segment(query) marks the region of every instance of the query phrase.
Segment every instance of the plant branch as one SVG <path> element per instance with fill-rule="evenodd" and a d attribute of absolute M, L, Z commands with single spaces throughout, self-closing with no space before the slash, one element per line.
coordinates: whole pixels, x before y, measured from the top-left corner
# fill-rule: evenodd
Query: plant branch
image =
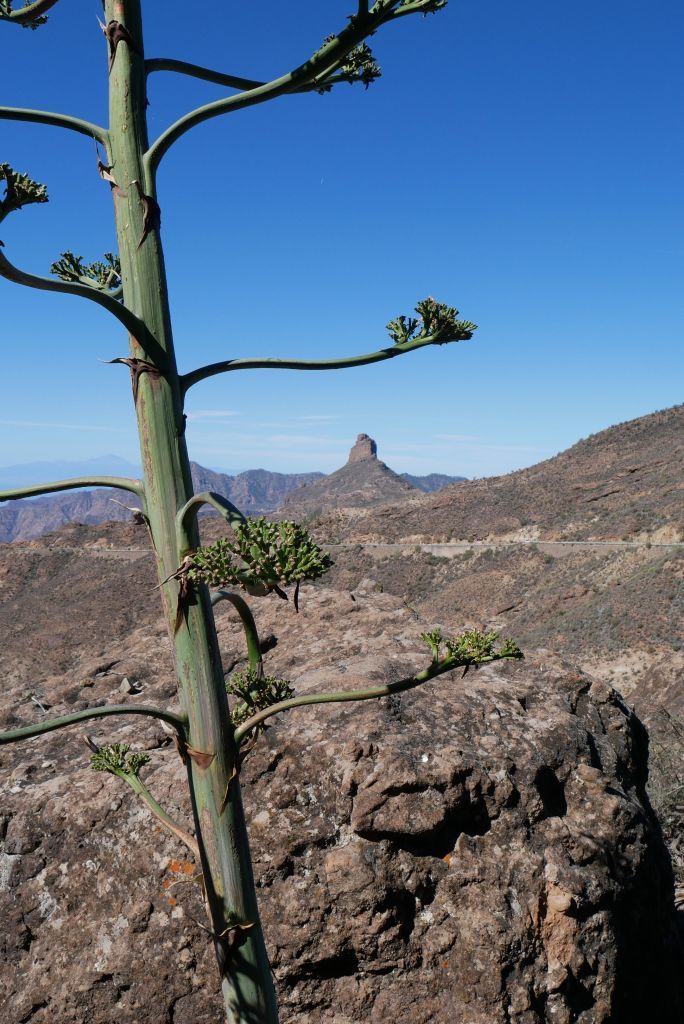
<path fill-rule="evenodd" d="M 245 522 L 245 517 L 236 506 L 221 495 L 215 492 L 203 492 L 190 498 L 182 508 L 177 512 L 176 519 L 179 550 L 184 554 L 190 547 L 190 534 L 200 508 L 204 505 L 209 505 L 220 513 L 228 522 L 232 526 L 239 525 Z"/>
<path fill-rule="evenodd" d="M 327 360 L 289 360 L 274 358 L 255 359 L 251 358 L 230 359 L 201 367 L 180 377 L 181 388 L 185 394 L 194 384 L 218 374 L 237 370 L 260 369 L 308 370 L 313 371 L 334 370 L 366 365 L 390 359 L 408 352 L 435 344 L 447 344 L 442 337 L 433 335 L 392 345 L 382 349 L 356 356 Z"/>
<path fill-rule="evenodd" d="M 0 20 L 14 21 L 24 27 L 35 28 L 42 24 L 46 21 L 45 12 L 54 7 L 59 0 L 33 0 L 17 11 L 11 11 L 11 0 L 5 0 L 4 4 L 0 4 Z"/>
<path fill-rule="evenodd" d="M 118 776 L 129 785 L 134 792 L 144 800 L 151 812 L 166 829 L 187 846 L 193 855 L 197 864 L 200 864 L 200 855 L 198 843 L 194 837 L 173 820 L 155 799 L 138 776 L 127 773 L 122 773 Z"/>
<path fill-rule="evenodd" d="M 142 481 L 127 478 L 99 476 L 74 478 L 33 485 L 0 492 L 0 502 L 38 496 L 68 490 L 90 487 L 107 487 L 130 491 L 140 498 L 144 497 Z"/>
<path fill-rule="evenodd" d="M 209 69 L 203 66 L 171 58 L 154 58 L 145 60 L 145 70 L 147 75 L 159 71 L 165 71 L 178 73 L 228 87 L 246 91 L 263 86 L 264 82 L 231 75 Z"/>
<path fill-rule="evenodd" d="M 391 20 L 415 13 L 421 13 L 426 14 L 435 12 L 446 6 L 447 0 L 415 0 L 415 2 L 410 2 L 410 0 L 405 0 L 398 8 L 394 10 L 390 16 Z"/>
<path fill-rule="evenodd" d="M 249 667 L 257 672 L 262 662 L 262 654 L 256 624 L 250 608 L 246 601 L 237 593 L 222 589 L 211 593 L 211 603 L 213 607 L 222 600 L 229 601 L 239 614 L 244 630 L 248 654 Z"/>
<path fill-rule="evenodd" d="M 174 728 L 182 739 L 185 739 L 187 720 L 184 716 L 165 710 L 139 705 L 111 705 L 87 709 L 75 713 L 32 725 L 8 731 L 0 732 L 0 745 L 12 743 L 42 735 L 81 722 L 102 717 L 121 715 L 134 715 L 152 717 L 166 722 Z"/>
<path fill-rule="evenodd" d="M 293 708 L 315 704 L 360 701 L 385 697 L 415 688 L 447 672 L 460 667 L 469 667 L 473 662 L 448 656 L 440 661 L 434 661 L 428 668 L 414 676 L 387 684 L 383 686 L 360 690 L 309 694 L 296 697 L 275 704 L 251 717 L 236 728 L 234 736 L 237 743 L 248 733 L 274 715 Z M 479 659 L 478 664 L 486 664 L 509 656 L 493 654 Z"/>
<path fill-rule="evenodd" d="M 46 11 L 55 6 L 58 0 L 31 0 L 18 10 L 12 11 L 12 4 L 13 0 L 3 0 L 0 3 L 0 20 L 13 21 L 23 26 L 36 27 L 31 24 L 37 21 L 41 23 L 47 20 L 43 16 Z"/>
<path fill-rule="evenodd" d="M 263 81 L 249 79 L 212 70 L 202 66 L 171 58 L 154 58 L 146 61 L 146 70 L 147 74 L 157 71 L 169 71 L 208 81 L 212 83 L 246 91 L 262 88 L 269 83 Z M 342 76 L 330 77 L 337 68 L 344 64 L 344 57 L 325 68 L 324 75 L 319 74 L 316 79 L 309 83 L 292 89 L 287 92 L 300 94 L 319 91 L 323 86 L 328 87 L 337 84 L 348 82 L 349 78 Z"/>
<path fill-rule="evenodd" d="M 150 180 L 154 179 L 156 170 L 161 160 L 170 147 L 189 130 L 208 119 L 264 102 L 309 86 L 314 86 L 315 81 L 334 69 L 347 54 L 392 16 L 392 10 L 399 5 L 400 0 L 387 0 L 380 4 L 376 4 L 369 13 L 355 16 L 339 34 L 331 37 L 313 56 L 293 70 L 269 82 L 260 84 L 234 95 L 209 103 L 186 114 L 169 127 L 152 145 L 145 156 L 145 164 Z"/>
<path fill-rule="evenodd" d="M 137 341 L 146 352 L 157 364 L 162 372 L 166 360 L 163 351 L 142 320 L 114 296 L 89 285 L 32 275 L 16 267 L 9 261 L 0 247 L 0 276 L 15 283 L 41 290 L 69 294 L 86 298 L 100 305 L 114 316 Z"/>
<path fill-rule="evenodd" d="M 100 126 L 82 119 L 61 113 L 29 109 L 0 106 L 0 120 L 9 120 L 44 124 L 71 130 L 97 140 L 107 149 L 109 138 L 107 130 Z"/>

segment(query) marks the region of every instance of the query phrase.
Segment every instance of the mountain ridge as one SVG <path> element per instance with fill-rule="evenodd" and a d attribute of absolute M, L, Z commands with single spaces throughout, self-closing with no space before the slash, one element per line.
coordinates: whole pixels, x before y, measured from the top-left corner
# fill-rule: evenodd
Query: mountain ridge
<path fill-rule="evenodd" d="M 130 520 L 130 507 L 139 507 L 139 501 L 129 492 L 111 488 L 94 488 L 62 493 L 39 498 L 9 501 L 0 506 L 0 543 L 9 543 L 21 540 L 31 540 L 71 522 L 79 522 L 92 525 L 110 521 L 123 522 Z M 322 474 L 315 473 L 287 474 L 274 473 L 264 470 L 252 470 L 232 476 L 212 471 L 193 462 L 191 468 L 195 492 L 211 490 L 220 492 L 249 515 L 261 514 L 273 511 L 279 506 L 288 490 L 310 482 Z"/>
<path fill-rule="evenodd" d="M 678 542 L 684 535 L 681 511 L 684 497 L 684 404 L 615 425 L 582 440 L 547 461 L 505 475 L 461 482 L 431 494 L 412 495 L 408 501 L 365 510 L 332 510 L 322 516 L 318 528 L 327 539 L 374 542 L 426 542 L 489 541 L 495 538 L 569 540 L 639 538 Z"/>
<path fill-rule="evenodd" d="M 30 499 L 13 500 L 0 505 L 0 544 L 34 539 L 69 522 L 79 522 L 92 525 L 109 521 L 125 521 L 130 519 L 130 507 L 138 507 L 139 503 L 129 492 L 107 488 L 89 488 Z M 246 514 L 251 516 L 276 513 L 292 490 L 305 487 L 327 477 L 322 472 L 296 473 L 283 473 L 262 469 L 255 469 L 233 474 L 212 470 L 192 461 L 191 468 L 195 493 L 209 490 L 223 494 Z M 113 456 L 103 456 L 95 459 L 72 462 L 22 464 L 4 468 L 6 479 L 2 486 L 9 488 L 29 485 L 37 480 L 70 478 L 75 476 L 106 475 L 139 475 L 140 467 Z M 399 480 L 407 494 L 415 489 L 431 491 L 461 478 L 435 474 L 405 480 L 385 466 L 387 479 Z M 380 490 L 386 500 L 397 492 Z M 0 467 L 0 480 L 4 471 Z"/>

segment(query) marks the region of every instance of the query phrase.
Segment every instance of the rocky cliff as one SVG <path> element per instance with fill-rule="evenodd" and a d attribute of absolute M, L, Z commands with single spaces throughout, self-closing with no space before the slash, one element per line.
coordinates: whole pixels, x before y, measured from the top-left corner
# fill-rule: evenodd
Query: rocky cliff
<path fill-rule="evenodd" d="M 287 1024 L 455 1024 L 541 1024 L 553 1021 L 578 1024 L 679 1024 L 683 1012 L 681 954 L 673 928 L 672 877 L 662 839 L 644 791 L 647 745 L 644 730 L 615 692 L 546 655 L 528 653 L 527 662 L 440 680 L 390 701 L 300 709 L 278 719 L 246 762 L 242 778 L 264 925 Z M 9 925 L 3 939 L 0 996 L 7 1024 L 110 1024 L 114 1019 L 149 1024 L 215 1024 L 222 1014 L 210 941 L 200 926 L 203 911 L 194 868 L 177 842 L 156 830 L 143 806 L 116 780 L 91 773 L 81 734 L 57 732 L 25 745 L 0 748 L 0 769 L 4 784 L 0 816 L 0 912 Z M 13 625 L 0 658 L 5 683 L 0 701 L 1 728 L 110 701 L 168 704 L 175 700 L 169 643 L 155 605 L 150 555 L 133 556 L 134 527 L 123 548 L 106 547 L 120 527 L 100 527 L 100 547 L 81 557 L 58 543 L 45 552 L 19 546 L 6 566 L 4 600 Z M 352 591 L 305 587 L 299 615 L 273 597 L 254 603 L 260 633 L 278 640 L 267 661 L 269 671 L 290 678 L 299 692 L 364 685 L 402 676 L 426 662 L 416 636 L 425 625 L 403 602 L 361 581 Z M 145 777 L 153 793 L 180 822 L 189 823 L 183 765 L 159 727 L 121 720 L 87 729 L 98 742 L 121 740 L 146 749 L 153 758 Z M 240 628 L 229 608 L 219 610 L 219 634 L 225 670 L 245 663 Z M 38 618 L 32 645 L 23 644 L 17 610 L 25 600 L 42 601 L 49 578 L 52 619 Z M 82 575 L 76 557 L 98 559 L 100 572 Z"/>

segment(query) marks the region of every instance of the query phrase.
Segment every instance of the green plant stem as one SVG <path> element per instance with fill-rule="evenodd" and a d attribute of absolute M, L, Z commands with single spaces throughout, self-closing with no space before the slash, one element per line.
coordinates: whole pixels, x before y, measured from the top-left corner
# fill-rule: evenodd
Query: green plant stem
<path fill-rule="evenodd" d="M 101 306 L 114 316 L 139 342 L 149 356 L 157 355 L 158 348 L 149 337 L 145 324 L 128 308 L 114 297 L 92 286 L 29 274 L 14 266 L 0 248 L 0 276 L 15 283 L 40 290 L 73 295 L 89 299 Z"/>
<path fill-rule="evenodd" d="M 451 344 L 432 336 L 395 344 L 372 352 L 359 355 L 328 360 L 306 360 L 270 358 L 255 359 L 251 358 L 237 358 L 209 364 L 181 376 L 181 384 L 184 394 L 194 385 L 215 375 L 238 370 L 267 369 L 320 371 L 357 367 L 387 360 L 412 351 L 435 344 Z"/>
<path fill-rule="evenodd" d="M 214 71 L 203 66 L 171 58 L 154 58 L 145 60 L 145 69 L 148 76 L 152 73 L 161 71 L 174 72 L 228 87 L 243 90 L 249 90 L 262 86 L 263 82 Z"/>
<path fill-rule="evenodd" d="M 385 21 L 389 20 L 391 9 L 397 4 L 391 3 L 381 11 L 371 11 L 367 17 L 356 19 L 305 62 L 286 74 L 271 81 L 232 96 L 209 103 L 186 114 L 169 127 L 150 147 L 145 156 L 145 166 L 151 180 L 154 176 L 161 160 L 170 147 L 190 129 L 211 118 L 261 103 L 297 90 L 302 86 L 313 85 L 316 80 L 335 67 L 357 45 L 370 35 Z"/>
<path fill-rule="evenodd" d="M 194 837 L 175 822 L 155 799 L 138 776 L 125 772 L 117 773 L 118 777 L 127 783 L 135 793 L 143 799 L 152 813 L 168 831 L 185 844 L 192 853 L 198 865 L 200 864 L 200 853 L 198 844 Z"/>
<path fill-rule="evenodd" d="M 154 72 L 164 71 L 177 73 L 227 87 L 248 91 L 261 88 L 269 83 L 263 81 L 244 78 L 212 70 L 202 66 L 171 58 L 154 58 L 146 61 L 146 71 L 148 75 Z M 315 91 L 323 85 L 332 85 L 348 81 L 345 77 L 333 78 L 329 77 L 333 71 L 344 62 L 344 57 L 326 69 L 325 77 L 320 76 L 310 83 L 290 90 L 289 93 L 306 93 Z"/>
<path fill-rule="evenodd" d="M 182 595 L 177 573 L 182 557 L 179 548 L 179 531 L 190 549 L 199 546 L 195 517 L 188 512 L 180 532 L 177 515 L 193 498 L 191 472 L 184 432 L 182 397 L 177 373 L 160 227 L 147 196 L 154 196 L 154 175 L 145 170 L 144 155 L 148 150 L 147 99 L 141 0 L 105 0 L 105 23 L 114 20 L 125 26 L 135 46 L 119 43 L 109 76 L 110 124 L 108 161 L 116 167 L 117 178 L 124 184 L 141 181 L 144 195 L 127 186 L 125 195 L 112 191 L 125 301 L 163 351 L 166 363 L 164 375 L 140 374 L 135 399 L 143 468 L 146 508 L 167 624 L 174 649 L 180 703 L 188 718 L 187 767 L 195 827 L 228 1024 L 277 1024 L 278 1016 L 274 988 L 260 923 L 239 782 L 236 777 L 237 757 L 217 637 L 207 587 L 199 588 L 190 595 Z M 130 335 L 130 357 L 136 360 L 143 355 L 136 335 Z M 251 924 L 237 943 L 231 929 L 237 921 Z"/>
<path fill-rule="evenodd" d="M 383 686 L 360 690 L 309 694 L 291 698 L 273 705 L 248 719 L 235 729 L 235 739 L 238 743 L 248 733 L 271 717 L 284 711 L 308 705 L 360 701 L 385 697 L 417 687 L 453 669 L 469 667 L 473 663 L 447 658 L 439 662 L 433 662 L 428 668 L 414 676 L 390 683 Z M 493 655 L 482 658 L 478 665 L 504 659 L 500 656 Z"/>
<path fill-rule="evenodd" d="M 223 600 L 230 602 L 238 613 L 243 625 L 248 654 L 249 667 L 255 671 L 262 662 L 261 648 L 255 621 L 248 604 L 239 594 L 224 589 L 211 593 L 211 601 L 212 607 Z"/>
<path fill-rule="evenodd" d="M 108 705 L 100 707 L 87 709 L 57 718 L 12 730 L 0 732 L 0 745 L 8 744 L 41 735 L 85 721 L 114 716 L 129 715 L 151 717 L 166 722 L 174 728 L 181 738 L 185 737 L 187 720 L 185 716 L 161 709 L 138 705 Z"/>
<path fill-rule="evenodd" d="M 416 3 L 406 4 L 391 13 L 390 19 L 393 20 L 415 13 L 430 13 L 425 11 L 426 4 L 424 0 L 416 0 Z"/>
<path fill-rule="evenodd" d="M 28 24 L 33 21 L 55 5 L 59 0 L 36 0 L 15 11 L 13 11 L 8 15 L 4 15 L 0 20 L 5 20 L 14 21 L 21 25 Z"/>
<path fill-rule="evenodd" d="M 98 125 L 76 117 L 56 112 L 30 109 L 0 106 L 0 120 L 8 120 L 42 124 L 67 129 L 97 140 L 107 149 L 108 143 L 108 133 L 106 129 Z"/>
<path fill-rule="evenodd" d="M 190 498 L 177 513 L 176 520 L 179 552 L 183 554 L 191 548 L 199 510 L 203 505 L 208 505 L 218 511 L 231 526 L 239 525 L 245 522 L 245 517 L 236 506 L 220 494 L 213 492 L 204 492 Z"/>
<path fill-rule="evenodd" d="M 126 478 L 110 477 L 81 477 L 33 485 L 0 492 L 0 502 L 24 498 L 87 487 L 104 487 L 125 490 L 131 492 L 140 498 L 144 495 L 141 481 Z"/>

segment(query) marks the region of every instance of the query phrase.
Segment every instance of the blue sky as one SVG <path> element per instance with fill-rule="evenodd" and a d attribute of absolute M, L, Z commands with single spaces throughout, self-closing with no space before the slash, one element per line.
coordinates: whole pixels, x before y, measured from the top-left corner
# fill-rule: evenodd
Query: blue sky
<path fill-rule="evenodd" d="M 201 125 L 176 145 L 161 164 L 159 189 L 178 358 L 182 370 L 236 355 L 324 358 L 376 349 L 386 343 L 385 323 L 430 293 L 481 325 L 473 341 L 407 355 L 390 363 L 336 373 L 248 372 L 213 378 L 190 391 L 188 435 L 191 457 L 216 469 L 335 470 L 360 430 L 377 438 L 380 456 L 398 471 L 488 476 L 538 462 L 598 429 L 681 402 L 684 244 L 681 175 L 684 158 L 681 128 L 683 8 L 679 2 L 504 0 L 453 0 L 437 16 L 404 18 L 370 40 L 384 76 L 368 90 L 343 85 L 330 94 L 287 97 Z M 28 291 L 0 279 L 0 334 L 5 371 L 0 425 L 0 464 L 114 454 L 137 462 L 137 441 L 127 373 L 101 361 L 125 354 L 125 337 L 107 313 L 77 298 Z M 61 250 L 70 249 L 92 261 L 115 246 L 108 189 L 97 176 L 89 140 L 57 129 L 0 122 L 0 158 L 48 185 L 51 202 L 13 214 L 1 227 L 7 255 L 25 269 L 44 274 Z M 147 56 L 174 56 L 244 76 L 274 78 L 309 56 L 355 7 L 351 0 L 227 3 L 213 24 L 193 24 L 193 4 L 145 0 Z M 46 27 L 34 33 L 0 23 L 0 104 L 57 109 L 103 123 L 106 118 L 106 61 L 96 19 L 101 5 L 60 2 Z M 166 73 L 150 81 L 150 124 L 153 137 L 186 110 L 225 93 L 216 87 Z"/>

